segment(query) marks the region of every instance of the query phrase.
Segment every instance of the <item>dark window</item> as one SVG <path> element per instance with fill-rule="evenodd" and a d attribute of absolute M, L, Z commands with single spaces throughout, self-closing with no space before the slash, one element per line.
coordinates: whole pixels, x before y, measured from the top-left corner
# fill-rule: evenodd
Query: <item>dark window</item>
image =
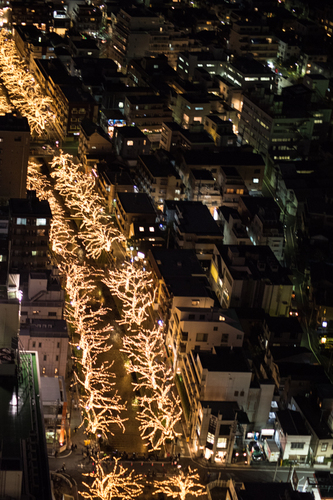
<path fill-rule="evenodd" d="M 199 320 L 205 320 L 205 316 L 206 315 L 203 314 L 199 315 Z"/>
<path fill-rule="evenodd" d="M 60 348 L 60 342 L 57 342 L 57 348 Z"/>
<path fill-rule="evenodd" d="M 189 314 L 189 320 L 194 320 L 195 319 L 195 315 L 193 314 Z"/>
<path fill-rule="evenodd" d="M 36 342 L 33 342 L 32 345 L 32 347 L 36 347 Z M 333 446 L 332 444 L 332 448 L 333 450 Z"/>
<path fill-rule="evenodd" d="M 59 360 L 59 356 L 57 354 L 56 359 L 57 362 Z"/>
<path fill-rule="evenodd" d="M 42 343 L 39 343 L 38 346 L 40 349 L 42 347 Z"/>
<path fill-rule="evenodd" d="M 47 355 L 44 355 L 44 358 L 43 358 L 45 362 L 47 359 Z"/>
<path fill-rule="evenodd" d="M 238 397 L 239 393 L 239 391 L 235 391 L 234 394 L 235 397 Z"/>
<path fill-rule="evenodd" d="M 218 331 L 218 327 L 216 325 L 213 329 L 213 331 Z"/>
<path fill-rule="evenodd" d="M 14 138 L 14 141 L 17 142 L 21 142 L 21 136 L 18 136 Z"/>

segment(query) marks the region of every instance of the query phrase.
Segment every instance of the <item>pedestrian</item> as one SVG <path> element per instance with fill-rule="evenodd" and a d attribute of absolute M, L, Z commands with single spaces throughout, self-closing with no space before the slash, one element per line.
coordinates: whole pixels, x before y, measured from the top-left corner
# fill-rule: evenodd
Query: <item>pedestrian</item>
<path fill-rule="evenodd" d="M 178 453 L 178 461 L 180 458 L 180 453 Z"/>
<path fill-rule="evenodd" d="M 65 463 L 63 463 L 62 467 L 62 471 L 65 472 L 66 468 Z"/>

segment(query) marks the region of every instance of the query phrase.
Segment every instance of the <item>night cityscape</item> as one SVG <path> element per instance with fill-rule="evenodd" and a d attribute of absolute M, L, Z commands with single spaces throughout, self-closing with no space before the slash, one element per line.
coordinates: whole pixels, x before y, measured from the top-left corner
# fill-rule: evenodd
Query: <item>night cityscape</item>
<path fill-rule="evenodd" d="M 333 0 L 307 0 L 0 0 L 0 500 L 169 500 L 317 500 L 333 498 L 333 97 Z"/>

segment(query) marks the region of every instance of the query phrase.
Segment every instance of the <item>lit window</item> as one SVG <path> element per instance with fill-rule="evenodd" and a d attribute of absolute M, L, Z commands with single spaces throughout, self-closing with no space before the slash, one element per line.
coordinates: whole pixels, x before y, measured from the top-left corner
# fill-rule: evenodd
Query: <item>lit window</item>
<path fill-rule="evenodd" d="M 219 321 L 225 321 L 225 317 L 221 315 L 219 317 Z"/>
<path fill-rule="evenodd" d="M 151 226 L 150 228 L 149 226 L 149 231 L 152 232 L 156 231 L 155 230 L 155 228 Z"/>
<path fill-rule="evenodd" d="M 134 143 L 133 140 L 128 140 L 127 142 L 127 146 L 133 146 Z"/>
<path fill-rule="evenodd" d="M 259 178 L 253 178 L 253 182 L 254 184 L 258 184 L 259 182 Z"/>
<path fill-rule="evenodd" d="M 144 227 L 142 226 L 140 226 L 139 229 L 140 232 L 144 232 Z"/>
<path fill-rule="evenodd" d="M 46 372 L 46 368 L 44 367 L 43 366 L 42 370 L 43 376 Z"/>
<path fill-rule="evenodd" d="M 219 437 L 217 441 L 217 448 L 225 448 L 223 449 L 227 448 L 227 438 L 221 438 Z"/>
<path fill-rule="evenodd" d="M 37 251 L 32 251 L 32 256 L 37 256 Z"/>
<path fill-rule="evenodd" d="M 46 224 L 46 218 L 37 218 L 36 221 L 36 225 L 39 226 L 45 226 Z"/>
<path fill-rule="evenodd" d="M 26 225 L 27 223 L 27 222 L 26 218 L 17 218 L 17 225 Z"/>

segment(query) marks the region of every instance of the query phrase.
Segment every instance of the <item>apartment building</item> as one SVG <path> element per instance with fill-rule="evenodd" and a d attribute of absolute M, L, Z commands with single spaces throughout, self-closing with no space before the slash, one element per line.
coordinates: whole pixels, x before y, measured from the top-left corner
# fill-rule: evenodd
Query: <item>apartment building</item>
<path fill-rule="evenodd" d="M 87 174 L 90 173 L 100 155 L 104 155 L 111 154 L 113 150 L 112 142 L 107 134 L 95 123 L 89 119 L 83 119 L 81 123 L 78 150 L 78 156 Z"/>
<path fill-rule="evenodd" d="M 209 98 L 204 95 L 199 95 L 191 93 L 187 93 L 181 94 L 177 94 L 176 103 L 173 112 L 173 119 L 179 124 L 186 129 L 192 125 L 199 124 L 203 123 L 204 117 L 210 114 L 211 110 L 211 103 Z"/>
<path fill-rule="evenodd" d="M 13 198 L 26 198 L 26 192 L 27 170 L 28 163 L 30 142 L 30 129 L 26 118 L 19 117 L 13 113 L 10 113 L 0 116 L 0 155 L 1 153 L 0 164 L 1 179 L 0 188 L 0 198 L 6 200 Z"/>
<path fill-rule="evenodd" d="M 280 410 L 276 412 L 277 422 L 277 429 L 275 435 L 275 440 L 281 450 L 281 456 L 282 460 L 291 460 L 296 461 L 299 463 L 307 463 L 309 454 L 311 437 L 311 433 L 306 427 L 304 420 L 300 412 L 287 409 L 285 410 Z"/>
<path fill-rule="evenodd" d="M 59 276 L 56 267 L 48 272 L 30 272 L 28 276 L 28 281 L 19 284 L 23 294 L 21 302 L 21 313 L 20 320 L 21 324 L 28 323 L 34 319 L 51 319 L 62 320 L 64 311 L 65 300 L 64 291 L 61 286 Z"/>
<path fill-rule="evenodd" d="M 125 126 L 121 127 L 115 127 L 113 138 L 113 143 L 115 151 L 121 158 L 131 166 L 135 166 L 137 163 L 139 155 L 149 155 L 151 144 L 149 139 L 147 137 L 138 127 L 132 126 Z"/>
<path fill-rule="evenodd" d="M 241 56 L 245 56 L 248 54 L 252 54 L 255 59 L 265 63 L 270 60 L 275 60 L 277 53 L 278 45 L 274 35 L 267 24 L 265 19 L 259 16 L 253 18 L 249 17 L 239 19 L 233 23 L 230 31 L 230 35 L 228 44 L 228 48 L 232 51 L 234 55 Z"/>
<path fill-rule="evenodd" d="M 66 377 L 67 363 L 68 355 L 69 337 L 66 320 L 62 320 L 52 319 L 32 319 L 30 323 L 22 324 L 20 329 L 19 338 L 25 351 L 37 351 L 39 360 L 40 375 L 50 377 L 59 376 Z"/>
<path fill-rule="evenodd" d="M 223 308 L 234 307 L 248 307 L 261 308 L 272 316 L 289 316 L 289 312 L 292 290 L 292 284 L 288 276 L 288 270 L 280 265 L 269 246 L 242 246 L 220 245 L 215 247 L 209 278 L 213 289 L 220 303 Z"/>
<path fill-rule="evenodd" d="M 276 90 L 276 76 L 269 67 L 268 67 L 255 58 L 255 59 L 249 56 L 242 56 L 234 58 L 230 61 L 226 61 L 222 63 L 222 77 L 232 84 L 233 86 L 240 87 L 243 91 L 250 87 L 259 86 L 266 88 L 273 92 Z"/>
<path fill-rule="evenodd" d="M 179 176 L 174 167 L 168 159 L 159 158 L 157 155 L 139 155 L 136 171 L 136 182 L 140 189 L 148 194 L 153 200 L 158 209 L 163 210 L 163 205 L 165 200 L 178 200 L 184 198 L 184 186 Z"/>
<path fill-rule="evenodd" d="M 177 67 L 177 72 L 182 79 L 187 80 L 193 80 L 195 72 L 197 68 L 206 70 L 210 75 L 221 74 L 222 63 L 224 59 L 220 59 L 216 58 L 212 52 L 205 50 L 206 51 L 190 52 L 182 52 L 178 54 Z"/>
<path fill-rule="evenodd" d="M 166 338 L 166 342 L 172 354 L 173 367 L 176 372 L 183 356 L 193 350 L 207 350 L 220 345 L 227 346 L 242 347 L 244 334 L 236 313 L 233 309 L 186 307 L 179 306 L 172 309 Z"/>
<path fill-rule="evenodd" d="M 262 90 L 254 91 L 250 93 L 244 94 L 242 114 L 239 123 L 239 134 L 242 139 L 243 143 L 249 144 L 257 151 L 267 157 L 269 154 L 274 161 L 284 160 L 303 159 L 308 157 L 312 146 L 320 143 L 326 139 L 332 110 L 322 101 L 318 101 L 316 97 L 312 95 L 313 91 L 308 89 L 303 85 L 295 85 L 283 89 L 281 95 L 265 94 Z"/>
<path fill-rule="evenodd" d="M 240 197 L 248 193 L 244 182 L 241 176 L 238 172 L 236 168 L 231 166 L 224 166 L 220 168 L 220 172 L 219 176 L 221 189 L 221 205 L 236 208 L 238 205 Z"/>
<path fill-rule="evenodd" d="M 13 198 L 9 200 L 9 229 L 10 251 L 10 259 L 9 266 L 10 272 L 19 272 L 25 270 L 43 270 L 51 265 L 49 250 L 49 231 L 52 214 L 47 200 L 39 200 L 36 196 L 34 191 L 28 191 L 26 199 Z"/>
<path fill-rule="evenodd" d="M 116 192 L 116 202 L 115 211 L 117 222 L 122 233 L 124 234 L 125 238 L 129 238 L 130 228 L 132 223 L 135 222 L 155 223 L 157 214 L 153 204 L 149 196 L 145 193 L 121 192 Z"/>
<path fill-rule="evenodd" d="M 209 308 L 214 306 L 214 296 L 211 291 L 205 272 L 202 267 L 194 250 L 162 249 L 152 248 L 148 253 L 148 257 L 149 267 L 152 272 L 154 281 L 157 290 L 155 301 L 154 308 L 159 318 L 167 325 L 169 320 L 171 309 L 177 306 L 198 307 Z"/>
<path fill-rule="evenodd" d="M 167 97 L 156 95 L 130 96 L 125 96 L 124 111 L 128 126 L 133 124 L 146 134 L 147 134 L 151 143 L 159 143 L 161 138 L 162 125 L 164 121 L 169 121 L 172 116 L 172 111 L 169 107 Z"/>

